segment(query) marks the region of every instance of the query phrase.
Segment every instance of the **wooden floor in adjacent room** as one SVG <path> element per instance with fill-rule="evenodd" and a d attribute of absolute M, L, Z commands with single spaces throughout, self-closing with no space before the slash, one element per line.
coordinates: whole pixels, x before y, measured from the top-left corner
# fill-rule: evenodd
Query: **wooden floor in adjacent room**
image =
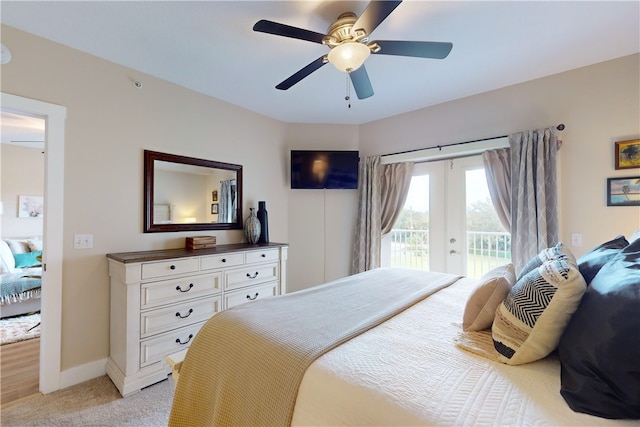
<path fill-rule="evenodd" d="M 38 393 L 39 387 L 39 364 L 40 338 L 36 338 L 0 346 L 0 386 L 1 390 L 0 399 L 0 404 L 3 406 L 9 403 Z"/>

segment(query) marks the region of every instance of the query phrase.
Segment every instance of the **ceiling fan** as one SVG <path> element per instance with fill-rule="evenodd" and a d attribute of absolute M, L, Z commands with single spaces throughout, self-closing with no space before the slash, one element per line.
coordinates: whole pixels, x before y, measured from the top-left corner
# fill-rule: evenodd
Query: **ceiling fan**
<path fill-rule="evenodd" d="M 370 35 L 402 1 L 371 1 L 359 18 L 352 12 L 343 13 L 328 29 L 326 35 L 316 32 L 266 20 L 260 20 L 253 27 L 254 31 L 303 40 L 326 45 L 331 49 L 328 53 L 310 63 L 277 85 L 276 89 L 287 90 L 329 62 L 341 71 L 348 73 L 358 98 L 363 99 L 373 96 L 374 92 L 364 64 L 370 54 L 376 54 L 441 59 L 446 58 L 453 47 L 452 43 L 446 42 L 378 40 L 369 42 Z"/>

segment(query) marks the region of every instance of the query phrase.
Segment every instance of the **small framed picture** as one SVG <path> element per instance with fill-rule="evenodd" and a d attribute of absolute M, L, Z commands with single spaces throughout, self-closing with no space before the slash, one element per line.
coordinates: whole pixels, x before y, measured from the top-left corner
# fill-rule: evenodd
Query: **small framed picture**
<path fill-rule="evenodd" d="M 625 169 L 640 168 L 640 139 L 634 139 L 636 140 L 619 141 L 615 143 L 615 169 Z"/>
<path fill-rule="evenodd" d="M 211 205 L 211 214 L 218 214 L 218 203 L 214 203 L 212 204 Z"/>
<path fill-rule="evenodd" d="M 640 206 L 640 176 L 633 177 L 613 178 L 607 178 L 607 206 Z"/>
<path fill-rule="evenodd" d="M 216 190 L 212 191 L 212 200 L 213 202 L 217 202 L 218 200 L 218 192 L 219 191 Z"/>

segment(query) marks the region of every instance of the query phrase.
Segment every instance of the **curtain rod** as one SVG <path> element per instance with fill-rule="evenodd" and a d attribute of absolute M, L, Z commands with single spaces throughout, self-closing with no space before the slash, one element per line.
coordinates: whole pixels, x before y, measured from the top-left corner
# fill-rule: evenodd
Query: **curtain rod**
<path fill-rule="evenodd" d="M 486 141 L 503 138 L 506 138 L 510 135 L 503 135 L 494 137 L 479 139 L 469 141 L 453 143 L 442 145 L 437 145 L 432 147 L 428 147 L 419 149 L 416 149 L 381 155 L 381 157 L 396 155 L 415 152 L 426 150 L 435 149 L 441 150 L 445 147 L 462 145 L 466 144 L 479 142 Z M 555 128 L 559 131 L 563 131 L 565 129 L 565 125 L 561 123 Z"/>

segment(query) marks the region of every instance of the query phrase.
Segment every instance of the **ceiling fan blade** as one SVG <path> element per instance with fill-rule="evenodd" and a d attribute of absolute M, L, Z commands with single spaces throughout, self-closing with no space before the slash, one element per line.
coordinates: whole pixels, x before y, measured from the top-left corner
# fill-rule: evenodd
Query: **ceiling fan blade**
<path fill-rule="evenodd" d="M 259 20 L 253 27 L 254 31 L 277 35 L 292 38 L 309 41 L 322 44 L 322 40 L 325 35 L 320 33 L 295 27 L 266 20 Z"/>
<path fill-rule="evenodd" d="M 427 58 L 439 59 L 443 59 L 447 57 L 452 49 L 453 44 L 448 42 L 411 41 L 396 41 L 380 40 L 375 42 L 382 48 L 376 54 L 394 55 L 403 56 Z"/>
<path fill-rule="evenodd" d="M 364 11 L 354 24 L 352 28 L 355 30 L 361 29 L 365 30 L 367 34 L 371 34 L 378 26 L 402 1 L 371 1 Z"/>
<path fill-rule="evenodd" d="M 315 60 L 291 76 L 276 86 L 277 89 L 284 90 L 288 89 L 312 73 L 320 68 L 325 65 L 324 56 L 322 56 Z"/>
<path fill-rule="evenodd" d="M 351 80 L 358 98 L 359 99 L 365 99 L 372 96 L 374 93 L 368 74 L 364 65 L 363 65 L 356 70 L 349 73 Z"/>

